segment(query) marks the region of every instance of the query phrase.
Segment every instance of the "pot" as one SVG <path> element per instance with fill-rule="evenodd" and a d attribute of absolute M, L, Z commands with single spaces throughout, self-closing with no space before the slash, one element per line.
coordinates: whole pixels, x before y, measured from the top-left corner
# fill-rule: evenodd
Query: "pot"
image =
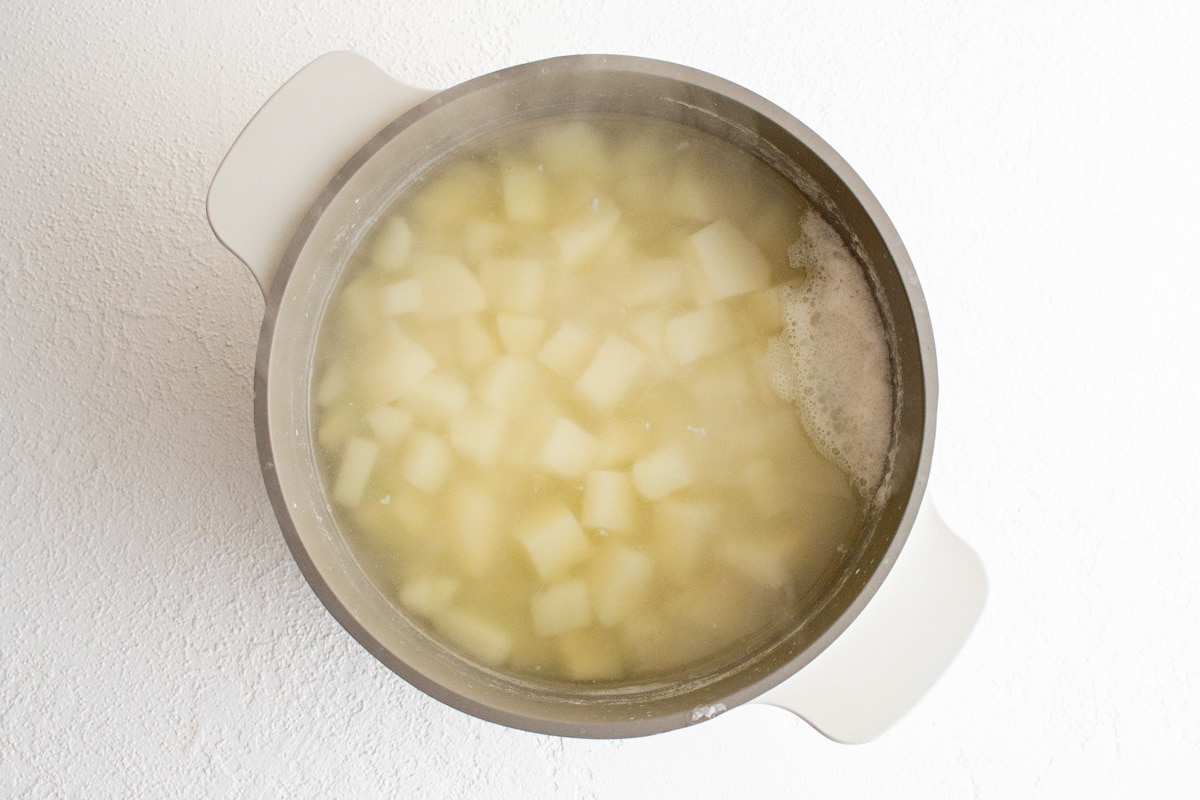
<path fill-rule="evenodd" d="M 835 741 L 862 742 L 878 736 L 914 704 L 949 664 L 981 612 L 986 591 L 983 570 L 975 554 L 947 529 L 928 502 L 922 503 L 932 453 L 936 400 L 936 373 L 931 327 L 914 269 L 892 224 L 865 185 L 829 146 L 793 117 L 748 90 L 703 72 L 664 62 L 618 56 L 571 56 L 512 67 L 437 93 L 405 86 L 354 53 L 329 53 L 303 69 L 266 103 L 235 142 L 213 179 L 208 199 L 208 217 L 217 238 L 250 268 L 267 298 L 255 374 L 255 425 L 264 479 L 279 524 L 301 571 L 332 615 L 372 654 L 415 687 L 466 713 L 504 725 L 549 734 L 584 737 L 629 737 L 688 726 L 752 700 L 788 708 Z M 613 111 L 672 119 L 745 148 L 797 186 L 856 250 L 884 312 L 898 387 L 890 490 L 856 540 L 848 566 L 813 611 L 789 627 L 787 633 L 719 674 L 671 684 L 610 689 L 553 689 L 495 673 L 458 656 L 423 634 L 369 583 L 337 528 L 318 472 L 310 416 L 313 357 L 320 320 L 352 249 L 405 183 L 442 156 L 491 131 L 531 119 L 577 111 Z"/>

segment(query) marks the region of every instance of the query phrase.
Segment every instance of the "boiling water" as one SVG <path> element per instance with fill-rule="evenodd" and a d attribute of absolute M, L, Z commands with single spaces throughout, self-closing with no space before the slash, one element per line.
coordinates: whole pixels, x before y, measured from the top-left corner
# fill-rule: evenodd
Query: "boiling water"
<path fill-rule="evenodd" d="M 644 682 L 711 670 L 782 630 L 816 600 L 842 561 L 884 471 L 891 430 L 891 372 L 884 330 L 861 269 L 834 232 L 791 185 L 743 152 L 682 126 L 629 117 L 595 117 L 514 130 L 433 169 L 410 186 L 358 247 L 323 324 L 314 393 L 316 434 L 331 502 L 365 573 L 404 613 L 464 656 L 491 668 L 553 681 Z"/>

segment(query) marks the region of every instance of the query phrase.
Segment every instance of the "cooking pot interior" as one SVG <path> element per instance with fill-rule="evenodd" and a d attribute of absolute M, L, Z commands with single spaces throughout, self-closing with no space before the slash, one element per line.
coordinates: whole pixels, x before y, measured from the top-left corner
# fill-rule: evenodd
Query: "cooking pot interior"
<path fill-rule="evenodd" d="M 270 293 L 256 372 L 256 419 L 262 463 L 275 510 L 291 548 L 307 579 L 334 616 L 377 658 L 420 689 L 468 713 L 506 725 L 554 734 L 597 737 L 638 735 L 679 727 L 753 698 L 807 663 L 841 632 L 874 591 L 907 535 L 923 490 L 932 443 L 935 384 L 930 329 L 912 268 L 890 223 L 864 185 L 828 146 L 788 114 L 734 84 L 676 65 L 625 57 L 577 56 L 520 66 L 475 79 L 431 98 L 390 125 L 348 162 L 318 199 L 289 248 Z M 820 600 L 780 636 L 750 644 L 735 663 L 705 676 L 653 684 L 596 689 L 531 683 L 466 662 L 418 629 L 370 584 L 340 534 L 322 488 L 312 434 L 311 384 L 318 329 L 327 304 L 358 242 L 407 185 L 457 149 L 505 129 L 545 117 L 600 113 L 634 114 L 681 123 L 734 144 L 754 155 L 801 189 L 858 255 L 875 293 L 889 339 L 895 391 L 893 446 L 886 486 L 840 571 L 826 576 Z"/>

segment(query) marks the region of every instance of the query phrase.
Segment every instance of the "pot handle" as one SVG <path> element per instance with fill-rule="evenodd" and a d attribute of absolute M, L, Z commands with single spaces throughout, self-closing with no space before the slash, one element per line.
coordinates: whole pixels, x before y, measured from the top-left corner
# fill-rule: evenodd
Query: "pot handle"
<path fill-rule="evenodd" d="M 829 739 L 844 743 L 863 743 L 878 737 L 900 719 L 934 684 L 963 645 L 983 609 L 987 591 L 986 576 L 978 556 L 948 528 L 928 498 L 923 503 L 909 537 L 882 586 L 853 623 L 818 657 L 784 682 L 755 700 L 796 713 Z"/>
<path fill-rule="evenodd" d="M 265 296 L 269 292 L 273 276 L 300 222 L 326 185 L 351 156 L 384 127 L 435 92 L 406 86 L 367 60 L 351 52 L 331 52 L 314 60 L 285 83 L 259 110 L 238 137 L 214 174 L 207 198 L 207 217 L 217 238 L 251 270 Z"/>

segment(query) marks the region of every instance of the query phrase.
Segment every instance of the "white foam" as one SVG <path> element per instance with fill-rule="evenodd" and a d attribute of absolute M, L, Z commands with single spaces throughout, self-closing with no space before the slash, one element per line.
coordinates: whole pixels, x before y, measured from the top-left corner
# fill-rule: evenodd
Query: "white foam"
<path fill-rule="evenodd" d="M 796 406 L 817 449 L 848 472 L 854 487 L 865 497 L 871 499 L 883 481 L 890 447 L 894 401 L 890 361 L 884 326 L 862 269 L 833 228 L 816 213 L 808 213 L 801 226 L 801 236 L 789 249 L 789 262 L 794 269 L 804 269 L 805 279 L 781 288 L 785 324 L 783 332 L 769 343 L 767 358 L 773 388 L 780 397 Z"/>

